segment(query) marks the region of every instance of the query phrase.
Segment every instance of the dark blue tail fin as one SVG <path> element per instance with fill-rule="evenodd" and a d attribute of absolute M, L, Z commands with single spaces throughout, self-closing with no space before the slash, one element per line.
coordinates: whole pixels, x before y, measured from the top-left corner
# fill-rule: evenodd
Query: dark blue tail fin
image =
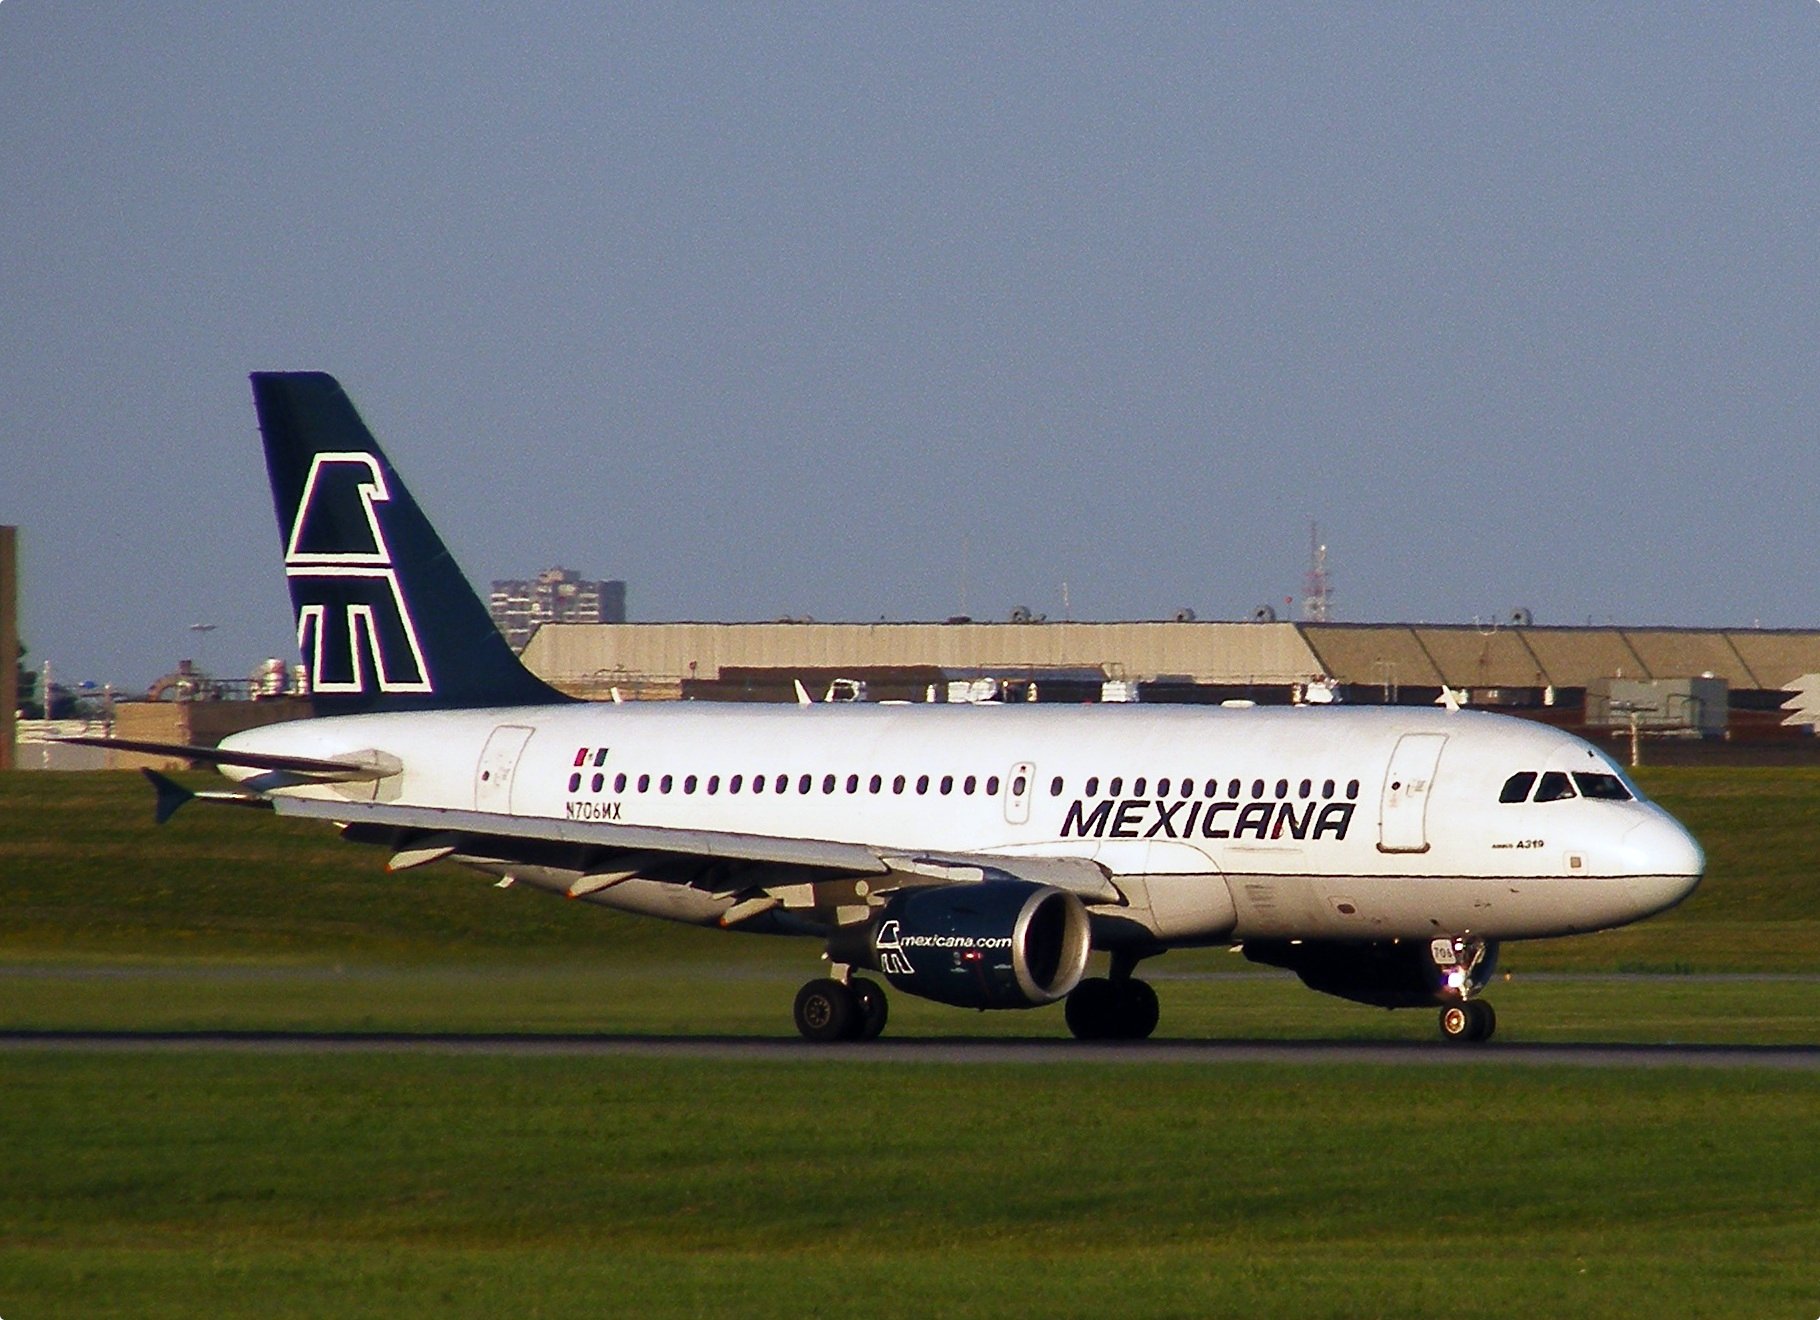
<path fill-rule="evenodd" d="M 554 703 L 569 700 L 527 671 L 512 652 L 442 542 L 404 486 L 337 381 L 324 373 L 253 373 L 251 380 L 284 551 L 284 562 L 315 710 L 322 715 Z"/>

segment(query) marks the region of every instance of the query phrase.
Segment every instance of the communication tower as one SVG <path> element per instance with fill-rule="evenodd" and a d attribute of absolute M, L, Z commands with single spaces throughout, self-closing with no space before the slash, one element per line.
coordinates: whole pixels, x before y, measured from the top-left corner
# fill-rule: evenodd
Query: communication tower
<path fill-rule="evenodd" d="M 1311 549 L 1310 566 L 1304 581 L 1303 612 L 1305 622 L 1329 622 L 1331 617 L 1332 588 L 1327 562 L 1327 546 L 1321 541 L 1318 524 L 1310 522 Z"/>

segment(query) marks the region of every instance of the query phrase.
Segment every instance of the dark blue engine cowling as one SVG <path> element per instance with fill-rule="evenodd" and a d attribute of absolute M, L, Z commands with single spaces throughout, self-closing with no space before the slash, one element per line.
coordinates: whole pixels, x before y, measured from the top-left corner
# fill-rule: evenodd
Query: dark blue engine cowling
<path fill-rule="evenodd" d="M 1088 917 L 1078 897 L 1052 886 L 1010 879 L 906 890 L 888 900 L 869 930 L 867 943 L 873 964 L 898 989 L 948 1005 L 976 1008 L 1028 1008 L 1050 1003 L 1067 995 L 1082 978 L 1091 944 Z"/>

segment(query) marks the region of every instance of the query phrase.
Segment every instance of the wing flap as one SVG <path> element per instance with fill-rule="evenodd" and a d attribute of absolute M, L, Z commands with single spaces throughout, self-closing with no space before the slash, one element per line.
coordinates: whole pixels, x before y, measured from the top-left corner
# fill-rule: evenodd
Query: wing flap
<path fill-rule="evenodd" d="M 888 869 L 875 850 L 863 845 L 824 840 L 767 837 L 724 832 L 515 816 L 474 811 L 377 803 L 327 801 L 280 796 L 271 799 L 278 814 L 481 838 L 529 840 L 720 860 L 763 862 L 858 874 L 882 874 Z"/>

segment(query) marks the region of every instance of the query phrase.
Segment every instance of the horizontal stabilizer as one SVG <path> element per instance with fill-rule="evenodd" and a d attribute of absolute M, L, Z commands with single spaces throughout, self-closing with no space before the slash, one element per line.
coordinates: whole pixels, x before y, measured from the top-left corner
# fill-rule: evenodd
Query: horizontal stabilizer
<path fill-rule="evenodd" d="M 402 763 L 385 753 L 365 753 L 362 761 L 322 759 L 263 753 L 234 751 L 213 747 L 116 738 L 94 735 L 77 735 L 54 739 L 58 742 L 99 747 L 131 753 L 172 756 L 215 765 L 228 765 L 287 772 L 305 776 L 317 782 L 359 782 L 383 779 L 402 772 Z"/>
<path fill-rule="evenodd" d="M 160 825 L 166 823 L 175 813 L 193 799 L 271 810 L 271 803 L 265 799 L 248 793 L 213 791 L 193 791 L 150 768 L 141 771 L 152 785 L 156 793 L 155 820 Z"/>

